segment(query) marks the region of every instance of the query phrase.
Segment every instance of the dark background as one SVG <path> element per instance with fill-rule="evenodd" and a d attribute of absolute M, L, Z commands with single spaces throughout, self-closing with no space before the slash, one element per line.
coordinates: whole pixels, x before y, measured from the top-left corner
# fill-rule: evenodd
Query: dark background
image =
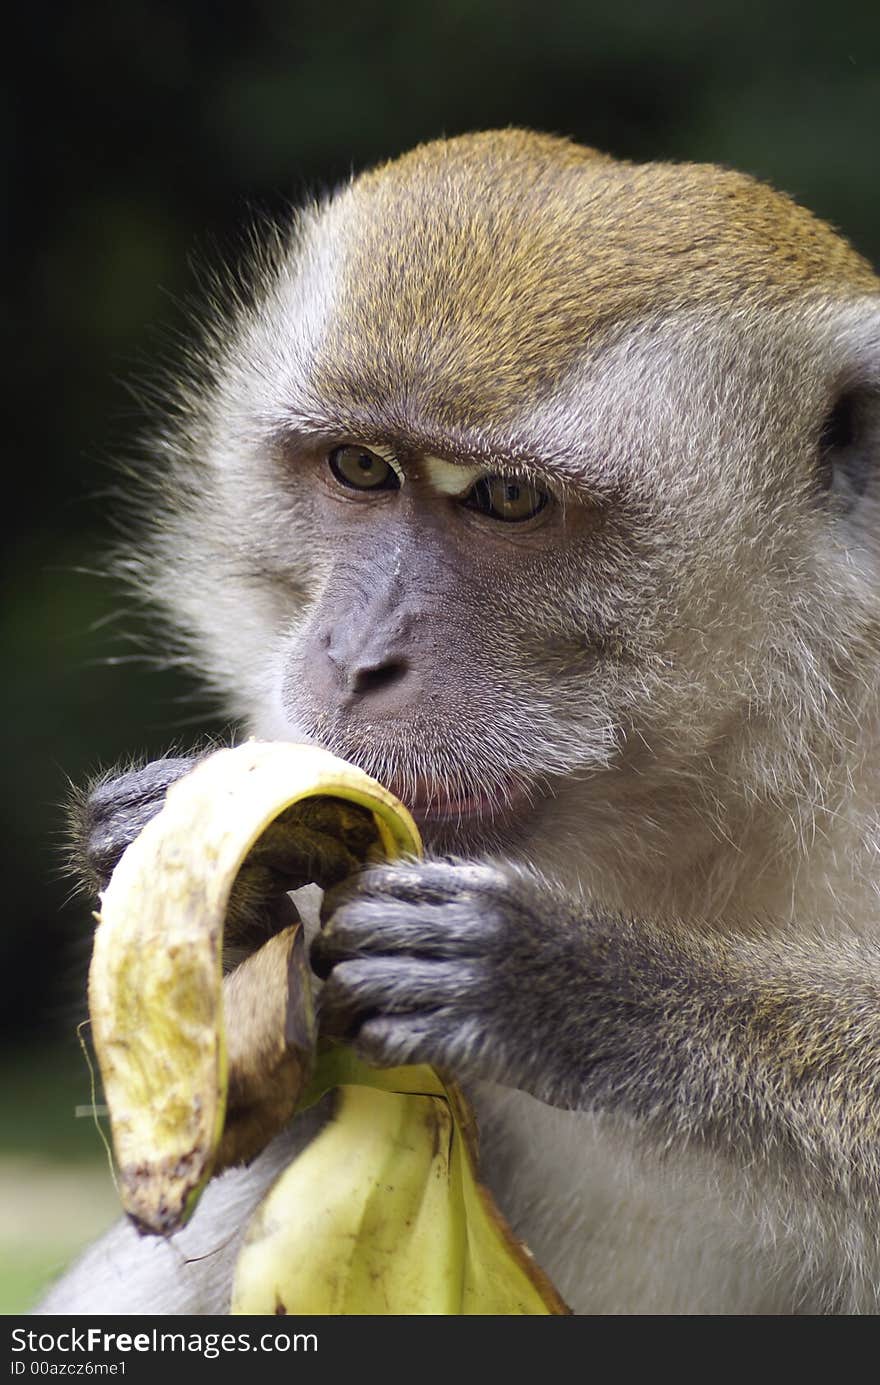
<path fill-rule="evenodd" d="M 274 212 L 426 137 L 517 123 L 566 134 L 626 158 L 716 160 L 770 180 L 846 231 L 860 250 L 880 262 L 880 5 L 877 0 L 754 5 L 714 0 L 577 3 L 572 0 L 464 0 L 305 4 L 287 0 L 240 3 L 34 5 L 18 13 L 23 32 L 5 35 L 10 74 L 4 140 L 8 171 L 6 371 L 12 408 L 5 475 L 3 749 L 2 842 L 5 913 L 0 941 L 1 1021 L 7 1032 L 6 1132 L 20 1142 L 34 1058 L 48 1044 L 78 1065 L 73 1029 L 80 1016 L 91 919 L 61 873 L 61 808 L 67 784 L 130 752 L 157 751 L 210 725 L 207 712 L 180 678 L 151 668 L 122 636 L 133 624 L 118 594 L 96 574 L 110 530 L 112 459 L 130 455 L 142 418 L 125 382 L 135 381 L 166 352 L 156 328 L 187 331 L 181 302 L 194 288 L 191 260 L 234 256 L 238 232 L 255 210 Z M 56 1138 L 54 1094 L 44 1102 L 47 1146 Z"/>

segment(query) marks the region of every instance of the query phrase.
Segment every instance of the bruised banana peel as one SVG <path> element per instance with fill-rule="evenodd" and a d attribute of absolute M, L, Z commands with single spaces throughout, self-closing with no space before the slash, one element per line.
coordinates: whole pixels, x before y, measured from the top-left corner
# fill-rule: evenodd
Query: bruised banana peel
<path fill-rule="evenodd" d="M 422 852 L 418 829 L 403 804 L 360 769 L 314 746 L 250 742 L 209 756 L 168 790 L 164 807 L 123 855 L 102 898 L 89 981 L 91 1026 L 109 1112 L 122 1204 L 141 1230 L 169 1235 L 187 1220 L 213 1171 L 254 1155 L 292 1113 L 338 1087 L 336 1117 L 281 1175 L 251 1221 L 235 1274 L 233 1313 L 566 1313 L 564 1302 L 503 1221 L 486 1189 L 477 1182 L 473 1119 L 459 1092 L 425 1066 L 373 1071 L 346 1049 L 330 1046 L 313 1063 L 315 1026 L 301 929 L 285 929 L 222 981 L 223 928 L 233 882 L 254 844 L 285 810 L 310 798 L 342 800 L 370 809 L 377 834 L 368 860 Z M 233 1123 L 230 1107 L 236 1095 L 236 1053 L 256 1044 L 261 1074 L 244 1092 L 260 1098 Z"/>

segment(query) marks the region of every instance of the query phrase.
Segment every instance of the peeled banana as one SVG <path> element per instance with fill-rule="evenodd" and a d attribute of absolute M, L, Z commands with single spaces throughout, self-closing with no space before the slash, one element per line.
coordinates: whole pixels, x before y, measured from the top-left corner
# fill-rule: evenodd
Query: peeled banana
<path fill-rule="evenodd" d="M 282 1174 L 252 1219 L 237 1266 L 231 1309 L 235 1313 L 566 1313 L 553 1286 L 510 1231 L 475 1175 L 474 1121 L 459 1092 L 426 1067 L 373 1071 L 340 1045 L 317 1044 L 308 969 L 300 926 L 282 928 L 223 978 L 224 926 L 233 886 L 249 870 L 259 876 L 261 840 L 290 841 L 301 871 L 303 841 L 319 885 L 365 861 L 421 853 L 418 829 L 402 803 L 354 766 L 311 746 L 252 742 L 210 756 L 168 790 L 164 807 L 123 855 L 102 898 L 89 979 L 89 1002 L 94 1044 L 102 1074 L 123 1206 L 141 1230 L 167 1235 L 186 1222 L 212 1172 L 252 1157 L 300 1109 L 331 1089 L 338 1090 L 336 1117 Z"/>

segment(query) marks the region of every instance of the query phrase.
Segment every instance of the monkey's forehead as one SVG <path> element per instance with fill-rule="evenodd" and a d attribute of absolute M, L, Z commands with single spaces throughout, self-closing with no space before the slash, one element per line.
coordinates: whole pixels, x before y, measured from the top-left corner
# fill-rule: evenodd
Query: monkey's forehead
<path fill-rule="evenodd" d="M 750 177 L 709 164 L 630 163 L 560 138 L 508 129 L 433 142 L 358 177 L 335 200 L 353 247 L 353 274 L 392 272 L 390 288 L 421 304 L 430 290 L 462 301 L 462 289 L 475 294 L 479 308 L 497 304 L 499 287 L 510 295 L 503 304 L 507 316 L 539 301 L 567 311 L 577 305 L 581 320 L 722 300 L 742 291 L 781 297 L 815 284 L 879 287 L 873 269 L 836 231 L 785 195 Z M 424 282 L 428 260 L 433 270 Z"/>
<path fill-rule="evenodd" d="M 338 400 L 346 395 L 417 398 L 437 412 L 452 397 L 457 411 L 492 407 L 503 413 L 511 402 L 539 396 L 610 332 L 633 324 L 702 308 L 759 313 L 807 291 L 850 296 L 880 287 L 869 265 L 836 232 L 785 196 L 745 176 L 706 165 L 636 164 L 620 161 L 555 137 L 510 129 L 431 143 L 356 179 L 323 206 L 309 233 L 333 279 L 311 376 L 317 390 Z"/>

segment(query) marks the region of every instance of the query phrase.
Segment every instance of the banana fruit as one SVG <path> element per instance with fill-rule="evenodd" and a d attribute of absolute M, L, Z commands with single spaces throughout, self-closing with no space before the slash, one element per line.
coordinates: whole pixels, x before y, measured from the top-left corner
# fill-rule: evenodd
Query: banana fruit
<path fill-rule="evenodd" d="M 123 1205 L 141 1231 L 167 1235 L 186 1222 L 213 1172 L 253 1157 L 295 1113 L 331 1089 L 338 1090 L 336 1116 L 281 1175 L 251 1220 L 236 1270 L 231 1312 L 253 1314 L 566 1313 L 566 1307 L 477 1181 L 474 1121 L 459 1091 L 428 1067 L 370 1070 L 347 1049 L 317 1041 L 305 945 L 299 925 L 282 927 L 223 978 L 224 930 L 233 889 L 262 878 L 265 845 L 322 885 L 365 862 L 421 853 L 418 829 L 402 803 L 356 767 L 313 746 L 252 742 L 209 756 L 169 789 L 162 809 L 126 851 L 102 897 L 89 980 L 89 1004 L 94 1044 L 103 1080 Z"/>

